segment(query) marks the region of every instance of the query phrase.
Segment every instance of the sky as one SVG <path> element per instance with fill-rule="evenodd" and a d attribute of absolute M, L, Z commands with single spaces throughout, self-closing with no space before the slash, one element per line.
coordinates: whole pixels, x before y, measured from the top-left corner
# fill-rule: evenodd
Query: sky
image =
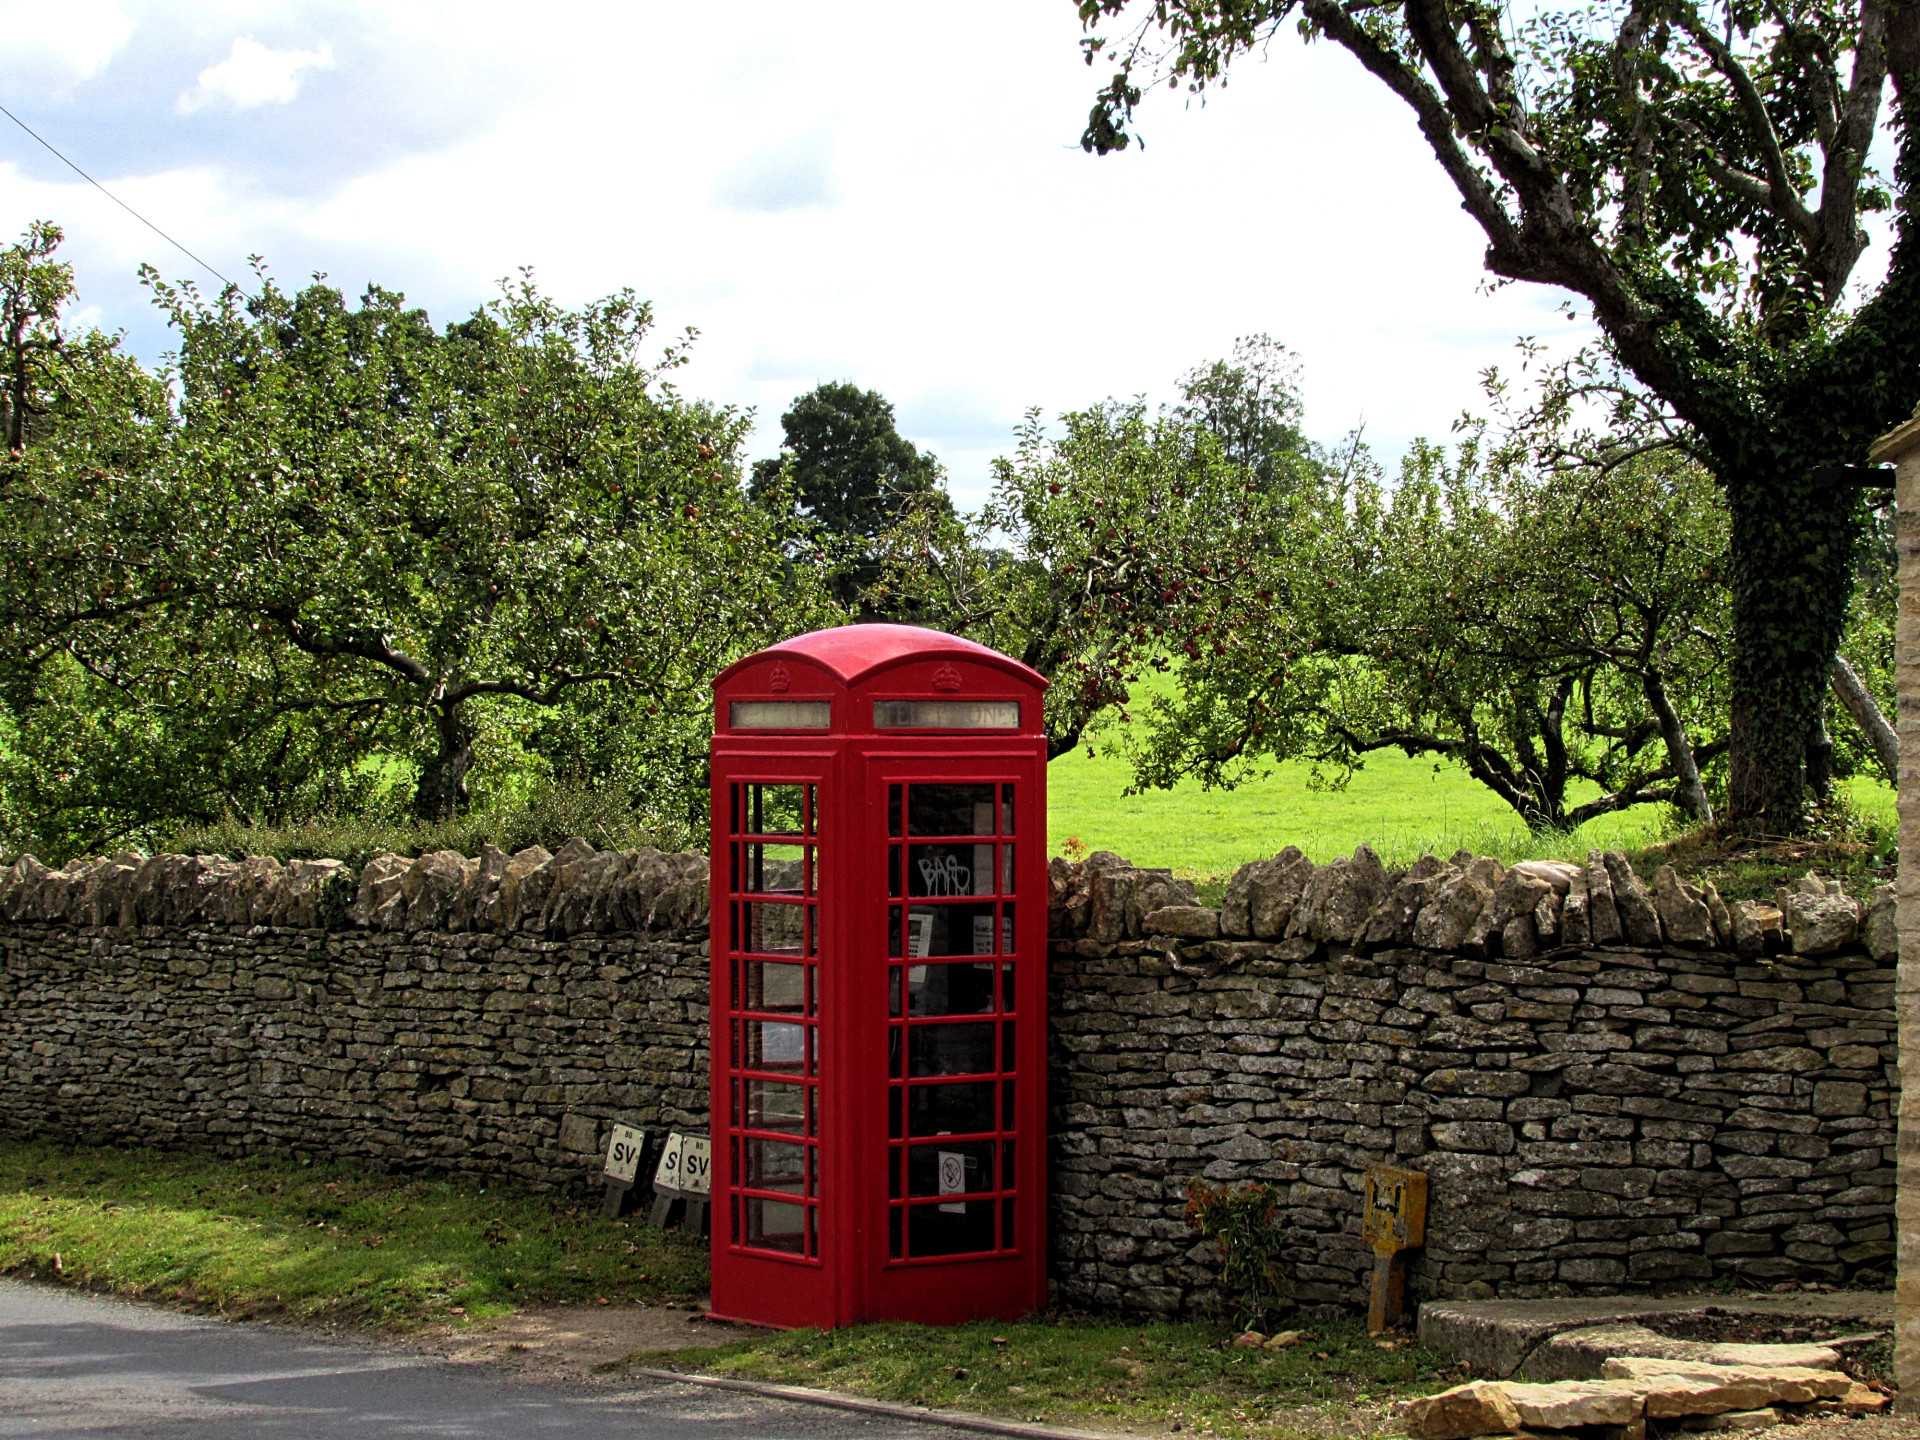
<path fill-rule="evenodd" d="M 119 197 L 221 273 L 245 283 L 255 254 L 287 285 L 321 271 L 350 294 L 377 280 L 448 322 L 469 313 L 521 266 L 568 304 L 629 287 L 653 303 L 662 339 L 695 327 L 694 361 L 675 378 L 683 391 L 755 409 L 754 457 L 777 450 L 781 410 L 820 381 L 851 380 L 892 400 L 904 433 L 945 462 L 957 500 L 977 504 L 1026 409 L 1054 414 L 1114 395 L 1174 399 L 1180 375 L 1264 331 L 1300 354 L 1309 434 L 1330 441 L 1357 425 L 1388 459 L 1418 435 L 1440 438 L 1477 396 L 1484 366 L 1512 367 L 1521 335 L 1566 348 L 1589 335 L 1549 290 L 1485 286 L 1481 238 L 1422 146 L 1409 113 L 1336 47 L 1282 37 L 1201 106 L 1163 89 L 1143 110 L 1145 148 L 1094 158 L 1076 143 L 1101 74 L 1084 66 L 1070 0 L 913 0 L 550 5 L 391 0 L 378 4 L 0 0 L 0 101 Z M 214 284 L 186 258 L 0 116 L 0 230 L 15 235 L 36 217 L 63 225 L 86 316 L 151 360 L 169 343 L 134 275 L 138 264 Z"/>

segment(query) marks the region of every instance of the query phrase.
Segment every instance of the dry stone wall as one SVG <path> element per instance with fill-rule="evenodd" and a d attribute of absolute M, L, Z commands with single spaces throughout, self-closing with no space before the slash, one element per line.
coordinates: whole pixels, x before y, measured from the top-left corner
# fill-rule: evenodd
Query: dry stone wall
<path fill-rule="evenodd" d="M 593 1186 L 610 1123 L 705 1128 L 707 1107 L 706 857 L 596 852 L 578 840 L 553 855 L 538 847 L 518 855 L 377 857 L 356 877 L 340 863 L 121 855 L 52 872 L 28 856 L 0 876 L 0 1133 L 209 1149 L 350 1158 L 390 1169 L 509 1176 L 540 1191 Z"/>
<path fill-rule="evenodd" d="M 1894 945 L 1890 886 L 1865 907 L 1813 877 L 1770 904 L 1728 905 L 1663 868 L 1648 888 L 1619 855 L 1594 854 L 1585 866 L 1428 857 L 1404 872 L 1390 871 L 1364 846 L 1354 857 L 1316 868 L 1294 849 L 1238 872 L 1220 909 L 1199 906 L 1186 883 L 1105 854 L 1052 864 L 1055 1280 L 1069 1303 L 1185 1312 L 1212 1302 L 1213 1258 L 1181 1220 L 1189 1178 L 1275 1187 L 1303 1301 L 1361 1302 L 1372 1261 L 1358 1234 L 1363 1171 L 1384 1162 L 1429 1173 L 1427 1247 L 1412 1259 L 1409 1288 L 1425 1297 L 1518 1297 L 1742 1284 L 1885 1283 L 1893 1252 Z"/>
<path fill-rule="evenodd" d="M 1239 871 L 1219 908 L 1200 906 L 1189 884 L 1105 854 L 1052 866 L 1053 1272 L 1064 1303 L 1187 1314 L 1213 1306 L 1215 1258 L 1181 1220 L 1188 1180 L 1267 1182 L 1279 1191 L 1303 1300 L 1357 1302 L 1371 1262 L 1357 1235 L 1365 1167 L 1398 1162 L 1431 1175 L 1428 1244 L 1411 1265 L 1415 1294 L 1464 1298 L 1748 1284 L 1871 1283 L 1890 1265 L 1895 1064 L 1891 895 L 1865 906 L 1812 877 L 1769 904 L 1730 904 L 1663 871 L 1646 887 L 1616 854 L 1572 866 L 1457 856 L 1390 871 L 1368 849 L 1317 868 L 1293 849 Z M 374 858 L 356 874 L 342 864 L 122 854 L 53 871 L 26 857 L 0 876 L 0 1133 L 357 1159 L 380 1167 L 509 1176 L 539 1190 L 591 1186 L 610 1123 L 706 1128 L 706 859 L 697 855 L 597 851 L 577 840 L 557 852 Z"/>

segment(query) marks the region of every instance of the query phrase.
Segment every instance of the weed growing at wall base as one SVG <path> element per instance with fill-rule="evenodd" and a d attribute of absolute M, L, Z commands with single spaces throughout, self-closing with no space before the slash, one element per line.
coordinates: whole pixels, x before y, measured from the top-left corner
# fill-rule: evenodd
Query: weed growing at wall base
<path fill-rule="evenodd" d="M 230 1317 L 281 1315 L 405 1328 L 439 1319 L 500 1313 L 529 1304 L 605 1299 L 613 1303 L 682 1299 L 704 1293 L 706 1245 L 625 1222 L 606 1222 L 580 1206 L 466 1183 L 370 1173 L 335 1164 L 304 1164 L 286 1158 L 231 1160 L 161 1151 L 62 1147 L 42 1142 L 0 1143 L 0 1271 L 218 1311 Z"/>

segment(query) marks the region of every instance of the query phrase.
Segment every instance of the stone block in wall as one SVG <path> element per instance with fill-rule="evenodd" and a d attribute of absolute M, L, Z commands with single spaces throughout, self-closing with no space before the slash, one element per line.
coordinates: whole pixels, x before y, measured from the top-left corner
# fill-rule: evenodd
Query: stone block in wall
<path fill-rule="evenodd" d="M 1783 890 L 1779 898 L 1787 938 L 1795 955 L 1822 955 L 1831 953 L 1853 943 L 1857 936 L 1862 913 L 1859 903 L 1846 894 L 1838 882 L 1822 882 L 1809 872 L 1797 885 Z"/>
<path fill-rule="evenodd" d="M 1532 947 L 1532 915 L 1543 897 L 1555 892 L 1551 881 L 1529 869 L 1515 868 L 1507 871 L 1462 940 L 1461 947 L 1471 954 L 1484 956 L 1499 950 L 1511 956 L 1514 952 L 1504 949 L 1504 933 L 1511 922 L 1524 921 L 1528 933 L 1524 945 L 1530 954 Z M 1516 941 L 1522 933 L 1516 930 Z"/>
<path fill-rule="evenodd" d="M 1460 949 L 1505 876 L 1504 868 L 1490 857 L 1482 857 L 1464 865 L 1457 865 L 1422 908 L 1414 923 L 1413 944 L 1426 950 L 1451 951 Z"/>
<path fill-rule="evenodd" d="M 1883 884 L 1876 887 L 1867 904 L 1860 928 L 1860 939 L 1868 953 L 1875 961 L 1890 962 L 1898 959 L 1898 943 L 1895 888 L 1892 884 Z"/>
<path fill-rule="evenodd" d="M 1230 880 L 1222 912 L 1222 933 L 1271 940 L 1283 938 L 1290 927 L 1294 912 L 1315 868 L 1297 847 L 1289 846 L 1271 859 L 1241 867 Z"/>
<path fill-rule="evenodd" d="M 1352 855 L 1316 869 L 1307 880 L 1286 930 L 1289 936 L 1305 937 L 1326 943 L 1348 945 L 1360 935 L 1374 909 L 1391 888 L 1392 880 L 1371 846 L 1361 844 Z"/>
<path fill-rule="evenodd" d="M 1661 924 L 1649 893 L 1621 851 L 1609 851 L 1600 856 L 1608 874 L 1613 902 L 1619 919 L 1621 933 L 1627 944 L 1644 947 L 1658 947 L 1662 942 Z M 1589 871 L 1593 867 L 1590 856 Z"/>
<path fill-rule="evenodd" d="M 1651 895 L 1652 905 L 1666 939 L 1676 945 L 1712 948 L 1716 939 L 1712 912 L 1707 902 L 1706 892 L 1682 881 L 1671 864 L 1664 864 L 1657 869 Z"/>
<path fill-rule="evenodd" d="M 1221 912 L 1208 907 L 1175 905 L 1153 910 L 1143 916 L 1141 928 L 1143 935 L 1206 940 L 1215 939 L 1221 932 Z"/>
<path fill-rule="evenodd" d="M 1189 881 L 1175 879 L 1170 870 L 1114 865 L 1093 872 L 1089 887 L 1087 938 L 1106 944 L 1141 937 L 1144 918 L 1151 911 L 1174 906 L 1194 906 L 1198 897 Z"/>
<path fill-rule="evenodd" d="M 1375 906 L 1358 938 L 1369 946 L 1403 946 L 1412 943 L 1415 921 L 1434 891 L 1457 869 L 1429 854 L 1421 856 L 1405 874 L 1401 876 Z"/>
<path fill-rule="evenodd" d="M 1602 851 L 1590 849 L 1582 877 L 1587 909 L 1587 926 L 1592 944 L 1603 945 L 1620 943 L 1624 935 L 1619 911 L 1613 892 L 1613 882 Z"/>

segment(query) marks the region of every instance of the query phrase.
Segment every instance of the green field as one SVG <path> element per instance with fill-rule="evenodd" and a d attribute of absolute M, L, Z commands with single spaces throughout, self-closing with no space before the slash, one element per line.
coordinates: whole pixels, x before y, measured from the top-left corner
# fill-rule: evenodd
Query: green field
<path fill-rule="evenodd" d="M 1188 781 L 1172 790 L 1125 796 L 1130 770 L 1124 759 L 1103 752 L 1090 759 L 1083 748 L 1049 765 L 1049 854 L 1062 853 L 1075 838 L 1089 850 L 1113 850 L 1135 864 L 1172 867 L 1180 875 L 1217 882 L 1247 861 L 1272 855 L 1288 844 L 1297 845 L 1317 863 L 1326 863 L 1367 842 L 1390 864 L 1407 864 L 1427 850 L 1444 857 L 1459 848 L 1503 858 L 1583 858 L 1588 848 L 1635 848 L 1669 836 L 1672 821 L 1664 807 L 1646 806 L 1595 820 L 1569 836 L 1535 837 L 1495 795 L 1456 767 L 1387 752 L 1373 755 L 1343 790 L 1310 789 L 1308 765 L 1296 761 L 1273 767 L 1271 775 L 1232 791 L 1206 791 Z M 1878 781 L 1854 780 L 1847 788 L 1860 813 L 1893 824 L 1893 790 Z"/>

